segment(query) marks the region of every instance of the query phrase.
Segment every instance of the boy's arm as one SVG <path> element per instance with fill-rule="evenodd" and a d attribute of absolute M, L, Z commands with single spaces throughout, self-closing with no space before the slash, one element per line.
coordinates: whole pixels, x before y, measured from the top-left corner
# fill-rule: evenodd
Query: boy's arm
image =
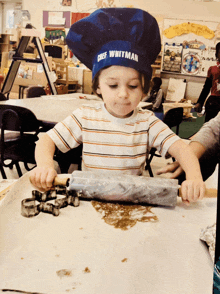
<path fill-rule="evenodd" d="M 163 167 L 158 170 L 157 170 L 156 174 L 158 175 L 166 173 L 172 173 L 171 177 L 169 177 L 173 179 L 176 178 L 183 172 L 183 168 L 180 165 L 178 161 L 176 161 Z M 200 142 L 194 141 L 189 143 L 189 146 L 194 153 L 199 160 L 204 153 L 205 153 L 206 149 Z"/>
<path fill-rule="evenodd" d="M 208 122 L 204 124 L 200 130 L 194 135 L 191 137 L 191 141 L 189 144 L 189 146 L 195 154 L 198 159 L 200 159 L 203 154 L 208 150 L 211 150 L 217 148 L 214 146 L 219 146 L 220 144 L 220 112 L 216 117 L 212 119 Z M 172 178 L 175 178 L 179 176 L 183 171 L 183 170 L 177 161 L 167 166 L 158 170 L 157 174 L 167 173 L 168 172 L 172 172 Z"/>
<path fill-rule="evenodd" d="M 186 181 L 183 182 L 181 186 L 182 196 L 183 201 L 188 202 L 194 202 L 198 200 L 203 198 L 205 194 L 205 185 L 202 177 L 199 163 L 198 159 L 195 154 L 192 150 L 186 143 L 181 140 L 179 140 L 172 144 L 168 150 L 169 154 L 177 160 L 185 172 L 186 176 Z"/>
<path fill-rule="evenodd" d="M 57 174 L 57 173 L 54 167 L 54 163 L 53 158 L 55 151 L 55 145 L 51 138 L 46 134 L 44 134 L 37 142 L 35 152 L 35 158 L 37 165 L 37 167 L 31 171 L 30 176 L 31 183 L 39 189 L 39 190 L 44 191 L 50 189 L 52 186 L 53 181 Z"/>

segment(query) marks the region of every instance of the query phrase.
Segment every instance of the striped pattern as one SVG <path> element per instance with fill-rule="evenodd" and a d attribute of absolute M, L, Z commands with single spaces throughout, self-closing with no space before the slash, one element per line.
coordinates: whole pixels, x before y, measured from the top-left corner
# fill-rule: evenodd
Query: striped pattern
<path fill-rule="evenodd" d="M 155 147 L 163 157 L 166 155 L 167 151 L 172 144 L 179 139 L 165 124 L 155 117 L 153 113 L 150 111 L 137 108 L 131 117 L 123 119 L 116 118 L 110 115 L 106 110 L 103 103 L 96 103 L 96 104 L 83 106 L 75 111 L 63 121 L 57 124 L 48 134 L 57 146 L 62 152 L 66 152 L 82 143 L 83 143 L 83 160 L 82 164 L 83 170 L 98 170 L 102 171 L 109 170 L 138 175 L 142 173 L 145 163 L 147 155 L 151 147 Z"/>

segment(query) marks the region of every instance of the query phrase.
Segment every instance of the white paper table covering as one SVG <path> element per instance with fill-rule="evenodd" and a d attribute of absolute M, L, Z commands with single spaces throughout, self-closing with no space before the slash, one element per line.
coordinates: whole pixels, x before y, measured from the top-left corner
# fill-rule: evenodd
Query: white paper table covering
<path fill-rule="evenodd" d="M 157 222 L 139 222 L 130 229 L 123 231 L 105 223 L 100 213 L 96 211 L 90 202 L 81 201 L 80 206 L 76 208 L 70 206 L 62 209 L 58 218 L 44 212 L 33 218 L 26 218 L 20 215 L 21 199 L 31 197 L 32 188 L 27 173 L 14 185 L 8 195 L 0 203 L 0 278 L 0 289 L 12 289 L 44 293 L 66 293 L 115 294 L 131 294 L 138 293 L 165 294 L 170 293 L 193 294 L 197 293 L 204 294 L 212 293 L 213 264 L 207 248 L 199 239 L 201 229 L 215 221 L 216 215 L 216 198 L 207 198 L 188 207 L 184 206 L 179 199 L 176 209 L 152 208 L 152 212 L 159 218 Z"/>

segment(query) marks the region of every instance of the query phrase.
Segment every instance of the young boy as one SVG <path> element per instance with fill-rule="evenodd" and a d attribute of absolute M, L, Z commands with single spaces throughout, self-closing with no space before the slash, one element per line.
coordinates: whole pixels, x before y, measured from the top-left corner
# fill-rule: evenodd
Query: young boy
<path fill-rule="evenodd" d="M 204 197 L 205 187 L 201 174 L 198 160 L 190 148 L 161 121 L 154 116 L 153 112 L 141 109 L 138 105 L 147 91 L 152 72 L 151 65 L 155 60 L 161 49 L 160 33 L 156 20 L 148 13 L 139 9 L 128 8 L 107 8 L 98 10 L 87 17 L 73 24 L 67 36 L 67 44 L 79 60 L 92 70 L 93 76 L 93 87 L 97 94 L 103 98 L 103 102 L 92 105 L 86 105 L 78 109 L 48 132 L 38 141 L 36 148 L 36 157 L 37 167 L 32 171 L 30 179 L 33 184 L 41 190 L 49 190 L 57 173 L 54 168 L 53 157 L 56 145 L 63 153 L 83 143 L 82 169 L 102 172 L 107 170 L 122 173 L 141 175 L 146 161 L 146 157 L 153 146 L 164 156 L 168 154 L 177 159 L 186 173 L 186 180 L 182 184 L 182 196 L 184 201 L 192 202 Z"/>

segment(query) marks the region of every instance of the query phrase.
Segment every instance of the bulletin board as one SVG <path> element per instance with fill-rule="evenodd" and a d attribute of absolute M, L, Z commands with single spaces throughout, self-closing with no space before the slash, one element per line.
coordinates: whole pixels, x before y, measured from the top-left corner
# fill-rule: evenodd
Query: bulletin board
<path fill-rule="evenodd" d="M 162 72 L 169 72 L 199 76 L 207 76 L 207 72 L 209 67 L 216 64 L 215 47 L 216 43 L 220 41 L 220 23 L 188 20 L 170 19 L 164 19 L 162 39 L 163 44 L 162 55 Z"/>
<path fill-rule="evenodd" d="M 71 12 L 69 11 L 43 11 L 43 27 L 48 27 L 46 26 L 55 27 L 61 26 L 60 27 L 70 28 L 71 24 Z"/>

